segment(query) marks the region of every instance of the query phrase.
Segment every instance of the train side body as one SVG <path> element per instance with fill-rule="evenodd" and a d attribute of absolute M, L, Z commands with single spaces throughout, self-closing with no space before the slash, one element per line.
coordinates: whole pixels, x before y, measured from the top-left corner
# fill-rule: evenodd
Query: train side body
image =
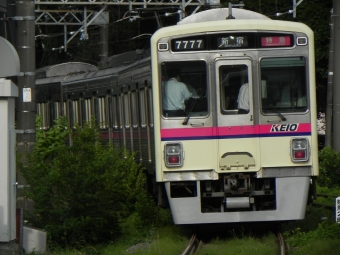
<path fill-rule="evenodd" d="M 103 139 L 111 143 L 117 148 L 125 148 L 134 153 L 136 160 L 144 165 L 150 175 L 154 175 L 153 119 L 151 93 L 151 65 L 149 52 L 139 50 L 125 53 L 112 57 L 109 61 L 110 68 L 100 70 L 96 67 L 90 66 L 84 63 L 68 63 L 39 69 L 36 82 L 37 96 L 37 113 L 43 116 L 42 129 L 46 130 L 53 125 L 53 120 L 61 116 L 66 116 L 71 129 L 90 121 L 95 120 Z"/>

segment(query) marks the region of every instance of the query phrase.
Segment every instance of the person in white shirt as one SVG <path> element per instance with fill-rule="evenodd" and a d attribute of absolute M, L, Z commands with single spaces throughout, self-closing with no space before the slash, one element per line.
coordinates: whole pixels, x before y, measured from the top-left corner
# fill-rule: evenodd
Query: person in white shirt
<path fill-rule="evenodd" d="M 165 83 L 164 87 L 163 110 L 164 116 L 169 117 L 175 117 L 186 116 L 185 109 L 185 100 L 192 97 L 192 93 L 190 93 L 186 85 L 181 81 L 180 74 L 180 70 L 174 70 L 168 73 L 171 78 Z"/>
<path fill-rule="evenodd" d="M 245 114 L 249 113 L 250 108 L 249 103 L 249 83 L 246 83 L 242 85 L 239 91 L 238 97 L 237 102 L 238 100 L 238 113 L 241 114 Z"/>
<path fill-rule="evenodd" d="M 195 91 L 195 87 L 194 89 L 190 84 L 186 84 L 187 87 L 190 93 L 192 93 L 192 97 L 197 98 L 198 98 L 198 95 L 196 89 Z"/>

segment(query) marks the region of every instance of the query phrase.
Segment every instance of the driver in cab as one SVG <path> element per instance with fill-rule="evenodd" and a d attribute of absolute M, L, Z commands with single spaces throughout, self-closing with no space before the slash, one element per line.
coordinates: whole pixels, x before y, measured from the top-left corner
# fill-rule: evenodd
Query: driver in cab
<path fill-rule="evenodd" d="M 176 69 L 172 70 L 169 70 L 168 74 L 170 78 L 165 84 L 164 87 L 163 109 L 163 113 L 165 117 L 182 117 L 186 116 L 185 109 L 185 100 L 193 96 L 189 90 L 185 83 L 181 82 L 180 69 Z"/>

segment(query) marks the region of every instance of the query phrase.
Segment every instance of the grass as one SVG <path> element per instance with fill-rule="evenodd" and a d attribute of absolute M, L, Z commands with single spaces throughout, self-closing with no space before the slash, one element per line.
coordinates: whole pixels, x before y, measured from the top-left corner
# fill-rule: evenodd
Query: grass
<path fill-rule="evenodd" d="M 204 245 L 200 251 L 199 251 L 198 255 L 225 255 L 229 254 L 248 255 L 272 255 L 279 254 L 278 246 L 276 243 L 276 237 L 272 234 L 262 238 L 245 237 L 241 238 L 236 238 L 228 240 L 220 240 L 218 239 L 214 240 L 208 244 Z"/>
<path fill-rule="evenodd" d="M 133 215 L 122 224 L 123 232 L 122 238 L 114 243 L 103 245 L 80 247 L 73 249 L 54 249 L 47 253 L 49 255 L 124 255 L 128 254 L 141 255 L 167 255 L 180 254 L 186 246 L 191 235 L 190 229 L 176 226 L 165 226 L 161 228 L 154 228 L 144 229 L 136 227 L 136 217 Z M 308 206 L 306 213 L 305 220 L 283 224 L 282 230 L 290 255 L 335 255 L 340 254 L 339 250 L 340 244 L 340 226 L 335 224 L 334 211 L 327 209 L 318 207 Z M 202 245 L 201 249 L 197 255 L 221 255 L 225 254 L 252 255 L 272 255 L 279 254 L 276 236 L 273 234 L 264 235 L 260 237 L 255 236 L 251 233 L 242 232 L 241 234 L 232 234 L 227 237 L 217 237 Z M 340 193 L 339 189 L 318 188 L 317 193 L 328 194 L 336 196 Z M 315 202 L 324 204 L 326 202 L 334 205 L 333 198 L 326 200 L 320 197 Z"/>
<path fill-rule="evenodd" d="M 285 241 L 288 245 L 290 255 L 335 255 L 340 254 L 339 248 L 340 246 L 340 226 L 335 223 L 335 211 L 321 207 L 315 207 L 311 205 L 307 207 L 305 218 L 304 220 L 288 224 L 284 226 L 284 233 Z M 340 188 L 335 188 L 331 189 L 326 187 L 317 187 L 317 194 L 326 194 L 332 196 L 327 198 L 319 196 L 314 202 L 326 205 L 334 206 L 334 197 L 340 196 Z"/>
<path fill-rule="evenodd" d="M 289 255 L 336 255 L 340 253 L 339 250 L 340 240 L 338 239 L 334 239 L 336 240 L 316 240 L 305 245 L 304 246 L 290 249 Z"/>
<path fill-rule="evenodd" d="M 102 255 L 113 255 L 111 254 L 120 255 L 125 255 L 128 253 L 132 253 L 135 255 L 167 255 L 180 254 L 183 250 L 187 244 L 187 238 L 184 236 L 178 236 L 174 233 L 178 232 L 172 228 L 161 229 L 156 231 L 156 236 L 151 241 L 151 239 L 144 243 L 140 243 L 136 245 L 128 246 L 125 245 L 109 246 L 102 250 Z"/>
<path fill-rule="evenodd" d="M 328 197 L 324 197 L 318 196 L 316 200 L 314 201 L 317 203 L 333 206 L 335 205 L 335 198 L 340 196 L 340 188 L 333 188 L 331 189 L 327 187 L 317 187 L 317 194 L 326 194 L 330 196 Z"/>

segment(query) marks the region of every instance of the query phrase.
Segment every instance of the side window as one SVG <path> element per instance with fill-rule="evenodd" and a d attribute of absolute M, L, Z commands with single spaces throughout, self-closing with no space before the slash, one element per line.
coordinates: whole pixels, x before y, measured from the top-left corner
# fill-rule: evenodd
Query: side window
<path fill-rule="evenodd" d="M 41 115 L 42 119 L 41 127 L 39 127 L 43 130 L 46 130 L 50 128 L 50 121 L 51 123 L 50 116 L 50 102 L 45 102 L 47 103 L 38 103 L 37 106 L 37 115 Z"/>
<path fill-rule="evenodd" d="M 162 112 L 164 117 L 182 117 L 189 116 L 193 117 L 202 116 L 206 116 L 208 113 L 207 86 L 207 71 L 206 62 L 202 61 L 179 61 L 177 62 L 163 62 L 162 65 L 161 87 L 162 95 Z"/>
<path fill-rule="evenodd" d="M 250 96 L 248 78 L 248 67 L 244 63 L 239 65 L 223 65 L 219 67 L 219 76 L 221 96 L 220 100 L 221 110 L 222 114 L 230 115 L 231 114 L 247 114 L 250 109 L 249 100 Z"/>
<path fill-rule="evenodd" d="M 53 120 L 59 118 L 61 116 L 60 107 L 61 109 L 60 102 L 61 101 L 54 101 L 53 104 L 53 112 L 52 110 L 53 114 Z"/>
<path fill-rule="evenodd" d="M 119 119 L 118 106 L 118 97 L 120 97 L 116 95 L 112 95 L 109 100 L 110 118 L 111 127 L 114 129 L 118 129 L 119 128 L 119 124 L 118 117 Z"/>
<path fill-rule="evenodd" d="M 303 57 L 289 57 L 287 58 L 265 58 L 261 60 L 261 86 L 262 110 L 264 113 L 287 112 L 305 112 L 307 109 L 307 99 L 306 95 L 307 91 L 306 76 L 306 59 Z"/>
<path fill-rule="evenodd" d="M 88 98 L 87 98 L 83 100 L 83 110 L 84 108 L 83 115 L 83 121 L 86 122 L 90 122 L 93 115 L 93 106 L 92 99 Z"/>
<path fill-rule="evenodd" d="M 71 128 L 76 128 L 76 124 L 79 124 L 79 109 L 78 100 L 73 100 L 71 101 L 70 102 L 70 124 Z"/>

